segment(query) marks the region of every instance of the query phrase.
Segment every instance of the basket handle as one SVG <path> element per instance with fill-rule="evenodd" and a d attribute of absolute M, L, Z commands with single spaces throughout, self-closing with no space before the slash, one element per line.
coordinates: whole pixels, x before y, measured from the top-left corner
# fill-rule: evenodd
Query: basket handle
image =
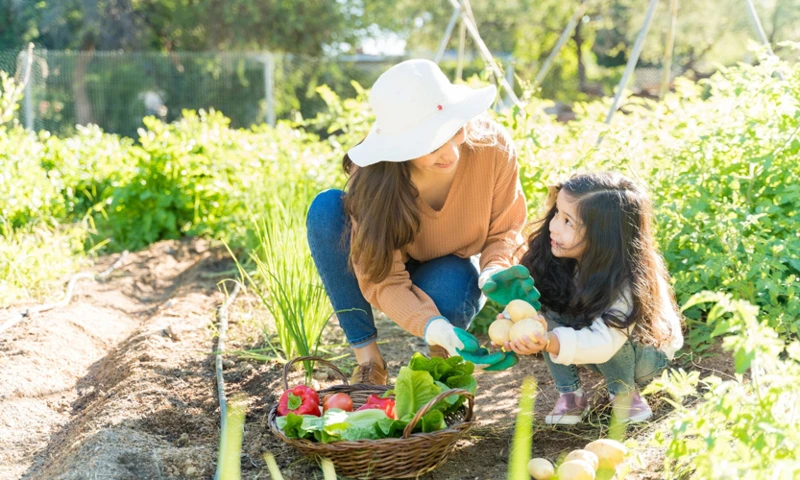
<path fill-rule="evenodd" d="M 319 357 L 313 356 L 301 356 L 290 360 L 284 365 L 283 380 L 285 390 L 289 390 L 288 377 L 291 366 L 296 363 L 302 361 L 312 361 L 324 364 L 333 370 L 343 381 L 345 385 L 348 385 L 348 380 L 346 376 L 332 363 Z"/>
<path fill-rule="evenodd" d="M 452 395 L 460 395 L 466 398 L 468 402 L 468 406 L 464 421 L 470 421 L 473 415 L 474 401 L 474 397 L 472 393 L 464 389 L 450 389 L 442 392 L 432 399 L 416 413 L 414 417 L 405 428 L 403 434 L 403 438 L 408 438 L 418 422 L 436 403 Z"/>

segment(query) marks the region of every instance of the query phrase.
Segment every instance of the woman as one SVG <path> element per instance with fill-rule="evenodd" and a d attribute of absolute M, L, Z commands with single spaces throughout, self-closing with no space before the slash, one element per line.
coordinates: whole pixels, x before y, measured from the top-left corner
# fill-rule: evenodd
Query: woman
<path fill-rule="evenodd" d="M 347 192 L 328 190 L 319 194 L 310 206 L 307 219 L 309 246 L 320 276 L 359 364 L 354 374 L 353 383 L 387 384 L 387 368 L 376 345 L 377 334 L 371 308 L 372 304 L 410 333 L 425 339 L 435 356 L 461 355 L 479 364 L 505 368 L 517 362 L 514 353 L 486 355 L 466 329 L 486 300 L 479 289 L 495 274 L 491 289 L 503 290 L 505 270 L 516 263 L 514 253 L 523 242 L 521 231 L 526 219 L 525 199 L 519 182 L 516 158 L 510 140 L 499 125 L 482 115 L 489 107 L 497 94 L 494 85 L 475 90 L 450 83 L 435 63 L 425 60 L 407 60 L 387 70 L 374 84 L 369 99 L 376 119 L 366 139 L 347 153 L 342 163 L 349 178 Z M 515 281 L 518 295 L 535 301 L 538 297 L 532 281 Z"/>

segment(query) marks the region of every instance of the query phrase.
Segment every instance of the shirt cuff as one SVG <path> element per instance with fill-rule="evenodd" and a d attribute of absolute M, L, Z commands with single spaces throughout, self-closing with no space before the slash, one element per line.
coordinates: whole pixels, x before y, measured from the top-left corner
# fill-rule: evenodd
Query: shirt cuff
<path fill-rule="evenodd" d="M 559 327 L 552 330 L 551 333 L 556 335 L 559 341 L 560 350 L 558 355 L 550 354 L 550 358 L 554 363 L 564 365 L 573 365 L 577 346 L 577 338 L 575 329 L 564 327 Z"/>
<path fill-rule="evenodd" d="M 482 289 L 485 284 L 494 274 L 498 273 L 505 268 L 497 266 L 493 266 L 491 267 L 486 267 L 480 274 L 478 278 L 478 286 Z"/>

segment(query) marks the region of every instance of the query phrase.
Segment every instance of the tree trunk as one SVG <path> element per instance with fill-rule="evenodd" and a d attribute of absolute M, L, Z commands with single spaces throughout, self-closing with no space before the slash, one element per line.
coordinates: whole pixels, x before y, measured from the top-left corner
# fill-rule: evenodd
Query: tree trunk
<path fill-rule="evenodd" d="M 72 85 L 75 104 L 76 123 L 79 125 L 87 125 L 93 122 L 92 107 L 89 98 L 85 83 L 85 79 L 88 65 L 93 57 L 95 50 L 94 40 L 90 37 L 85 38 L 75 65 L 72 76 Z"/>

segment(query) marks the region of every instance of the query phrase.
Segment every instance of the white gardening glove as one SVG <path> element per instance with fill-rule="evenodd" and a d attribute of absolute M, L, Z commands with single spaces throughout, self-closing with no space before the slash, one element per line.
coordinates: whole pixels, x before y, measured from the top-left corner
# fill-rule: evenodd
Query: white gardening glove
<path fill-rule="evenodd" d="M 440 316 L 430 319 L 425 328 L 423 338 L 430 345 L 437 345 L 446 349 L 451 356 L 459 355 L 455 349 L 464 349 L 464 343 L 459 339 L 453 326 L 445 317 Z"/>
<path fill-rule="evenodd" d="M 473 363 L 476 367 L 493 370 L 501 370 L 511 367 L 519 361 L 514 353 L 499 351 L 491 353 L 485 348 L 480 347 L 477 339 L 463 329 L 455 327 L 443 317 L 433 317 L 426 326 L 424 338 L 429 345 L 438 345 L 446 349 L 451 356 L 460 356 L 465 360 Z"/>

